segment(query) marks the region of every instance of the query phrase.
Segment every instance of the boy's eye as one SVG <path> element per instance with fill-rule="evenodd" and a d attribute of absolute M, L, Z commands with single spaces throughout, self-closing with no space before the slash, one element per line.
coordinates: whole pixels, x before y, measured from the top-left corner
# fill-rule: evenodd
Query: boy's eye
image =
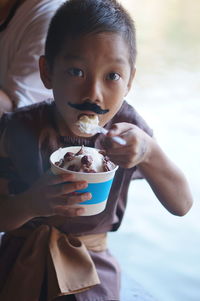
<path fill-rule="evenodd" d="M 83 77 L 84 75 L 83 71 L 81 69 L 75 68 L 70 68 L 69 70 L 68 68 L 68 73 L 73 76 L 78 77 Z"/>
<path fill-rule="evenodd" d="M 116 81 L 120 79 L 120 75 L 117 73 L 111 72 L 113 73 L 109 73 L 107 77 L 109 80 L 113 80 Z"/>

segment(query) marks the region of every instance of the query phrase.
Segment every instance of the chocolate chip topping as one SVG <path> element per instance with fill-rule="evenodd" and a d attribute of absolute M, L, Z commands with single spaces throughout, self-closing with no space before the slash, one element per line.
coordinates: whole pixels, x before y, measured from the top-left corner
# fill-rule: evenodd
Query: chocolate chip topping
<path fill-rule="evenodd" d="M 111 159 L 107 156 L 104 157 L 105 162 L 109 162 L 110 160 Z"/>
<path fill-rule="evenodd" d="M 58 160 L 60 161 L 55 162 L 55 165 L 62 168 L 64 165 L 64 160 L 62 159 Z"/>
<path fill-rule="evenodd" d="M 82 172 L 91 173 L 95 173 L 97 172 L 86 165 L 82 165 L 80 172 L 81 171 Z"/>
<path fill-rule="evenodd" d="M 112 170 L 113 168 L 112 164 L 108 157 L 106 156 L 103 161 L 103 169 L 105 172 L 108 171 Z"/>
<path fill-rule="evenodd" d="M 101 153 L 105 158 L 106 154 L 106 151 L 104 150 L 99 150 L 100 155 Z"/>
<path fill-rule="evenodd" d="M 84 146 L 82 145 L 80 150 L 75 154 L 75 156 L 82 155 L 84 152 Z"/>
<path fill-rule="evenodd" d="M 75 156 L 75 154 L 71 152 L 67 152 L 64 157 L 65 162 L 69 162 L 69 161 L 73 160 L 73 159 Z"/>
<path fill-rule="evenodd" d="M 70 165 L 69 165 L 67 169 L 71 171 L 79 172 L 80 171 L 79 167 L 78 167 L 74 164 Z"/>
<path fill-rule="evenodd" d="M 87 166 L 88 167 L 90 167 L 92 165 L 93 159 L 90 155 L 86 155 L 81 158 L 81 163 Z"/>

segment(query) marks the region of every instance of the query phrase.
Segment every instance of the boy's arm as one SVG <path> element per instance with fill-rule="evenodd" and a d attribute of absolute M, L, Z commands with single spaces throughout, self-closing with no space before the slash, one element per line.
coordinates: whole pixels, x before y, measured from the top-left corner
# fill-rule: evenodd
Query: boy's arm
<path fill-rule="evenodd" d="M 29 202 L 25 202 L 25 200 L 19 196 L 13 196 L 6 193 L 2 188 L 6 186 L 5 180 L 1 179 L 0 180 L 0 232 L 4 232 L 12 230 L 17 228 L 21 226 L 26 222 L 33 218 L 35 216 L 32 216 L 30 210 L 27 205 L 28 203 Z"/>
<path fill-rule="evenodd" d="M 80 190 L 86 188 L 88 184 L 84 181 L 74 182 L 74 176 L 70 174 L 53 175 L 51 172 L 47 172 L 39 179 L 25 192 L 15 195 L 9 195 L 8 192 L 5 179 L 0 178 L 0 232 L 10 231 L 21 226 L 33 218 L 38 217 L 45 217 L 59 215 L 69 217 L 79 216 L 83 213 L 84 209 L 77 205 L 81 202 L 91 199 L 91 194 L 87 192 L 79 194 L 74 194 L 75 190 Z M 76 207 L 71 206 L 76 204 Z"/>
<path fill-rule="evenodd" d="M 125 146 L 114 144 L 108 138 L 107 154 L 113 162 L 124 168 L 130 168 L 137 166 L 150 185 L 159 200 L 165 207 L 169 211 L 173 214 L 181 216 L 187 213 L 192 206 L 193 200 L 188 183 L 184 175 L 168 158 L 154 139 L 135 125 L 127 123 L 120 123 L 114 125 L 107 135 L 111 137 L 117 135 L 121 136 L 127 142 Z"/>
<path fill-rule="evenodd" d="M 167 210 L 176 215 L 181 216 L 187 213 L 191 207 L 193 202 L 192 197 L 188 183 L 184 175 L 169 159 L 158 145 L 155 140 L 151 139 L 151 146 L 149 149 L 149 154 L 146 154 L 145 158 L 138 166 L 140 170 L 150 185 L 155 194 L 159 200 Z"/>

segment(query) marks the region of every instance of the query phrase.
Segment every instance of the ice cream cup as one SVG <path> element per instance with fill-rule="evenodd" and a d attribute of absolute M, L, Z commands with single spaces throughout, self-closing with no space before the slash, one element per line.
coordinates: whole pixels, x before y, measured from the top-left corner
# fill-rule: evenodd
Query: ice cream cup
<path fill-rule="evenodd" d="M 95 173 L 88 173 L 71 171 L 57 166 L 54 162 L 58 162 L 62 158 L 63 158 L 66 152 L 72 152 L 76 153 L 80 150 L 80 146 L 74 146 L 68 147 L 58 149 L 58 150 L 51 154 L 50 158 L 51 168 L 52 172 L 55 174 L 68 173 L 76 175 L 76 180 L 83 180 L 88 182 L 88 187 L 77 192 L 89 192 L 93 195 L 91 199 L 72 206 L 84 207 L 84 212 L 81 216 L 88 216 L 95 215 L 101 213 L 105 209 L 107 201 L 112 184 L 114 176 L 118 166 L 114 165 L 111 171 Z M 88 146 L 83 148 L 88 149 Z"/>

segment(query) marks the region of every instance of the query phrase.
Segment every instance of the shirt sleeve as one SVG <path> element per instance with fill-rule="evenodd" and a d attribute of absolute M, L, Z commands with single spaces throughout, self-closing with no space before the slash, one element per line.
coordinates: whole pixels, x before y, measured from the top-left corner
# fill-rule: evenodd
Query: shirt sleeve
<path fill-rule="evenodd" d="M 4 89 L 14 103 L 15 107 L 20 107 L 44 100 L 52 97 L 52 91 L 45 88 L 40 78 L 39 69 L 39 58 L 44 52 L 44 47 L 49 21 L 51 16 L 47 12 L 35 17 L 35 19 L 29 21 L 29 23 L 25 24 L 21 31 L 17 49 L 7 72 L 5 78 L 4 84 Z"/>
<path fill-rule="evenodd" d="M 4 114 L 0 120 L 0 194 L 15 194 L 17 191 L 18 187 L 19 175 L 18 175 L 12 160 L 8 155 L 7 148 L 7 139 L 8 141 L 7 132 L 7 128 L 9 123 L 10 117 L 12 113 L 6 113 L 8 114 Z"/>

